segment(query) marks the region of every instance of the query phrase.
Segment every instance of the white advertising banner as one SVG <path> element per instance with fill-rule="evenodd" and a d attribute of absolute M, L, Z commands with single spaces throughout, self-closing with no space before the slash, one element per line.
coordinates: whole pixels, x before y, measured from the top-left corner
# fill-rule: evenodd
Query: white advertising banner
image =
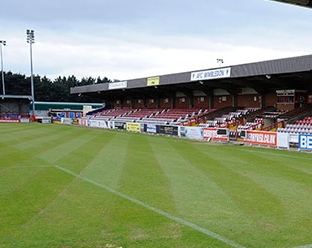
<path fill-rule="evenodd" d="M 289 141 L 290 137 L 289 133 L 282 133 L 278 132 L 277 135 L 277 147 L 282 148 L 283 148 L 289 149 L 290 145 L 289 147 Z"/>
<path fill-rule="evenodd" d="M 47 123 L 51 123 L 51 117 L 43 117 L 42 119 L 42 123 L 47 124 Z"/>
<path fill-rule="evenodd" d="M 221 68 L 210 70 L 194 72 L 191 73 L 191 81 L 205 80 L 221 78 L 225 78 L 230 77 L 231 73 L 231 67 L 226 67 L 228 68 Z"/>
<path fill-rule="evenodd" d="M 108 88 L 110 90 L 114 89 L 118 89 L 127 88 L 127 81 L 122 81 L 120 82 L 115 82 L 109 83 Z"/>
<path fill-rule="evenodd" d="M 73 119 L 69 118 L 61 118 L 61 123 L 64 124 L 73 124 Z"/>
<path fill-rule="evenodd" d="M 90 127 L 105 128 L 109 128 L 109 122 L 104 120 L 94 120 L 90 119 L 88 123 Z"/>
<path fill-rule="evenodd" d="M 225 128 L 220 128 L 211 127 L 207 128 L 204 128 L 203 134 L 204 138 L 205 139 L 209 141 L 229 141 L 229 130 Z"/>
<path fill-rule="evenodd" d="M 190 139 L 199 140 L 203 140 L 204 136 L 203 135 L 203 127 L 185 127 L 184 134 L 186 138 Z"/>

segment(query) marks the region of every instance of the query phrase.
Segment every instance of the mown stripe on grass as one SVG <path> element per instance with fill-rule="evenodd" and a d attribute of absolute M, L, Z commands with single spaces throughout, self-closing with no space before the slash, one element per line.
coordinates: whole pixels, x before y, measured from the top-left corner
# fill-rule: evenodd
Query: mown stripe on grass
<path fill-rule="evenodd" d="M 54 160 L 54 163 L 60 164 L 62 166 L 77 173 L 86 173 L 93 165 L 98 164 L 100 168 L 103 163 L 102 158 L 105 158 L 109 153 L 109 151 L 106 151 L 106 146 L 116 139 L 116 133 L 110 132 L 100 132 L 97 130 L 92 130 L 86 133 L 73 141 L 69 141 L 75 149 L 66 150 L 66 148 L 64 149 L 64 153 L 62 145 L 56 149 L 61 149 L 57 154 L 58 158 Z M 98 176 L 98 171 L 93 174 Z M 116 152 L 118 151 L 117 146 L 115 146 Z M 118 154 L 115 155 L 118 157 Z"/>
<path fill-rule="evenodd" d="M 227 150 L 230 157 L 236 156 L 241 162 L 235 164 L 235 169 L 243 173 L 254 181 L 261 185 L 268 191 L 275 195 L 275 197 L 279 198 L 282 203 L 282 207 L 285 214 L 289 216 L 288 221 L 292 220 L 296 222 L 300 219 L 304 220 L 304 216 L 311 216 L 312 213 L 311 208 L 312 201 L 310 196 L 312 191 L 312 184 L 310 170 L 311 172 L 311 162 L 307 160 L 301 161 L 300 154 L 294 155 L 291 160 L 290 156 L 284 157 L 283 156 L 284 151 L 274 151 L 282 156 L 270 156 L 272 150 L 268 150 L 265 154 L 263 148 L 259 154 L 255 153 L 243 152 L 237 153 L 237 150 L 231 148 Z M 276 217 L 280 215 L 276 214 L 273 216 Z M 298 211 L 299 207 L 303 210 Z"/>
<path fill-rule="evenodd" d="M 244 171 L 239 168 L 244 161 L 234 155 L 229 153 L 229 146 L 214 146 L 198 144 L 194 146 L 194 142 L 175 142 L 173 140 L 162 146 L 167 152 L 172 154 L 172 158 L 166 159 L 166 154 L 159 155 L 162 165 L 168 170 L 168 174 L 175 183 L 176 193 L 180 199 L 179 204 L 183 214 L 188 216 L 187 219 L 196 216 L 196 223 L 201 223 L 206 226 L 208 222 L 213 224 L 212 228 L 218 232 L 227 233 L 236 240 L 241 240 L 241 233 L 248 234 L 244 241 L 252 246 L 255 242 L 259 231 L 265 233 L 268 224 L 278 230 L 280 229 L 276 222 L 271 223 L 277 219 L 282 219 L 286 216 L 280 199 L 261 184 L 249 177 L 249 173 L 244 174 Z M 196 202 L 196 206 L 192 205 L 187 202 Z M 269 208 L 269 213 L 272 218 L 267 217 Z M 178 176 L 183 179 L 180 183 Z M 196 212 L 197 207 L 201 210 Z M 157 147 L 161 145 L 160 141 Z"/>
<path fill-rule="evenodd" d="M 111 187 L 117 187 L 122 172 L 122 168 L 126 160 L 127 152 L 129 148 L 129 142 L 130 136 L 125 133 L 108 132 L 100 135 L 96 135 L 100 138 L 97 141 L 93 140 L 94 143 L 89 145 L 88 147 L 84 147 L 83 153 L 85 153 L 87 158 L 93 158 L 85 164 L 83 170 L 79 173 L 86 177 L 91 178 L 97 181 L 102 183 L 102 182 Z M 68 163 L 66 166 L 66 160 L 62 159 L 62 164 L 64 164 L 64 167 L 69 168 Z M 105 138 L 100 137 L 105 135 Z"/>
<path fill-rule="evenodd" d="M 248 175 L 236 169 L 236 166 L 244 162 L 240 159 L 225 153 L 228 152 L 228 149 L 218 148 L 213 146 L 209 147 L 198 149 L 194 146 L 192 146 L 192 142 L 170 142 L 172 147 L 171 152 L 175 156 L 179 155 L 182 159 L 179 160 L 181 164 L 179 169 L 186 170 L 187 168 L 187 164 L 191 166 L 190 172 L 194 172 L 194 169 L 201 172 L 207 179 L 207 181 L 212 181 L 222 192 L 226 194 L 228 199 L 231 199 L 244 215 L 249 214 L 250 216 L 265 212 L 269 209 L 276 214 L 281 215 L 280 209 L 282 209 L 281 203 L 278 198 L 257 182 L 248 177 Z M 207 187 L 207 184 L 203 180 L 202 187 Z M 188 173 L 185 170 L 183 174 Z"/>
<path fill-rule="evenodd" d="M 189 227 L 208 236 L 216 239 L 232 247 L 239 248 L 245 248 L 244 246 L 222 236 L 216 233 L 195 224 L 180 218 L 172 215 L 160 209 L 154 207 L 136 199 L 129 196 L 113 189 L 88 178 L 85 177 L 77 174 L 60 166 L 54 164 L 55 168 L 56 168 L 82 180 L 94 185 L 106 190 L 111 193 L 129 201 L 136 204 L 141 206 L 156 213 Z"/>
<path fill-rule="evenodd" d="M 39 174 L 44 170 L 44 167 L 40 167 L 30 168 L 26 167 L 18 168 L 7 167 L 9 168 L 4 169 L 0 171 L 0 200 L 5 197 L 9 194 L 13 192 L 21 189 L 32 180 Z"/>
<path fill-rule="evenodd" d="M 130 137 L 129 143 L 126 156 L 123 165 L 122 173 L 118 187 L 119 187 L 119 191 L 126 192 L 130 195 L 145 202 L 149 203 L 162 209 L 166 209 L 171 211 L 175 208 L 169 180 L 168 179 L 162 169 L 161 165 L 157 160 L 154 152 L 151 147 L 153 141 L 151 141 L 147 135 L 129 134 L 128 137 Z"/>
<path fill-rule="evenodd" d="M 262 207 L 263 211 L 255 212 L 250 216 L 250 220 L 254 220 L 251 230 L 258 227 L 259 231 L 266 233 L 261 240 L 263 241 L 276 240 L 277 244 L 284 242 L 281 237 L 284 235 L 290 238 L 288 240 L 299 241 L 302 237 L 304 232 L 311 229 L 308 221 L 312 215 L 311 206 L 312 201 L 310 196 L 312 191 L 311 184 L 311 175 L 296 170 L 296 168 L 308 166 L 308 160 L 300 161 L 301 156 L 294 154 L 283 156 L 285 151 L 281 151 L 245 147 L 245 149 L 235 146 L 210 146 L 194 145 L 196 149 L 200 150 L 231 169 L 244 177 L 249 178 L 257 185 L 266 190 L 277 203 L 271 202 L 270 198 L 266 199 L 257 195 L 253 198 L 255 202 L 252 206 L 256 204 L 260 206 L 268 206 L 268 209 Z M 248 237 L 256 236 L 254 231 Z M 247 196 L 243 189 L 241 194 Z M 257 149 L 260 151 L 251 152 Z M 282 156 L 275 156 L 280 153 Z M 274 157 L 269 155 L 274 153 Z M 219 153 L 224 154 L 222 157 Z M 256 200 L 263 198 L 261 201 Z M 245 198 L 249 201 L 251 199 Z"/>
<path fill-rule="evenodd" d="M 30 125 L 24 124 L 19 125 L 14 124 L 24 128 L 16 132 L 14 131 L 8 134 L 8 140 L 4 139 L 1 134 L 1 141 L 4 141 L 3 145 L 0 149 L 0 153 L 2 162 L 0 167 L 8 167 L 14 165 L 23 165 L 42 164 L 46 163 L 37 155 L 54 147 L 63 142 L 63 138 L 66 137 L 64 134 L 72 133 L 73 136 L 78 133 L 73 129 L 64 129 L 59 130 L 53 126 L 53 128 L 43 125 L 39 126 L 35 124 Z"/>
<path fill-rule="evenodd" d="M 48 129 L 40 130 L 39 128 L 39 131 L 35 130 L 29 130 L 29 132 L 27 136 L 23 136 L 19 138 L 18 142 L 12 143 L 11 147 L 12 146 L 20 150 L 25 150 L 30 151 L 44 145 L 45 146 L 46 146 L 51 143 L 53 144 L 57 142 L 61 143 L 69 137 L 75 136 L 79 138 L 80 134 L 78 130 L 72 129 L 66 129 L 61 131 L 56 129 Z"/>
<path fill-rule="evenodd" d="M 266 212 L 269 208 L 272 214 L 280 216 L 283 212 L 283 207 L 279 198 L 267 189 L 267 188 L 254 178 L 249 176 L 248 170 L 254 165 L 250 164 L 244 157 L 239 154 L 232 154 L 230 149 L 221 149 L 212 149 L 210 152 L 197 149 L 194 151 L 197 155 L 197 157 L 193 159 L 192 164 L 203 172 L 223 189 L 223 191 L 227 193 L 229 197 L 235 201 L 237 205 L 241 208 L 244 214 L 257 215 Z M 187 154 L 190 153 L 191 149 L 185 149 L 184 155 L 186 160 L 188 158 Z M 246 170 L 242 169 L 243 166 Z M 181 152 L 181 149 L 177 150 Z"/>
<path fill-rule="evenodd" d="M 53 201 L 58 194 L 72 181 L 72 177 L 63 173 L 51 166 L 51 167 L 28 168 L 24 167 L 25 170 L 19 169 L 12 169 L 14 174 L 15 174 L 14 170 L 18 170 L 20 175 L 24 173 L 26 178 L 23 180 L 18 180 L 14 182 L 11 182 L 10 189 L 7 189 L 1 197 L 0 206 L 0 231 L 1 229 L 0 236 L 6 232 L 10 233 L 16 231 L 16 228 L 26 223 Z"/>
<path fill-rule="evenodd" d="M 216 182 L 210 179 L 202 170 L 195 167 L 194 162 L 200 154 L 196 153 L 192 147 L 183 147 L 183 144 L 176 144 L 179 143 L 189 143 L 185 140 L 179 140 L 161 137 L 157 139 L 150 137 L 151 141 L 150 141 L 154 154 L 162 168 L 171 185 L 171 191 L 173 195 L 177 210 L 179 211 L 179 215 L 183 215 L 184 218 L 197 220 L 196 222 L 200 221 L 204 226 L 211 222 L 212 219 L 216 219 L 220 220 L 220 216 L 222 216 L 222 220 L 220 224 L 225 224 L 227 220 L 231 220 L 239 210 L 234 203 Z M 181 149 L 181 153 L 177 150 Z M 190 153 L 186 150 L 190 149 Z M 239 215 L 243 217 L 239 211 Z M 179 145 L 179 148 L 174 146 Z M 184 155 L 188 156 L 186 159 Z"/>
<path fill-rule="evenodd" d="M 29 139 L 30 140 L 38 135 L 42 135 L 45 133 L 46 127 L 41 126 L 38 124 L 28 124 L 25 123 L 21 124 L 2 124 L 0 125 L 0 129 L 1 141 L 10 145 L 18 144 L 21 140 L 25 139 Z"/>
<path fill-rule="evenodd" d="M 98 136 L 96 136 L 91 134 L 87 135 L 87 134 L 80 136 L 78 136 L 73 133 L 72 135 L 67 135 L 63 137 L 59 140 L 52 143 L 54 144 L 51 145 L 47 144 L 48 149 L 42 151 L 38 156 L 39 157 L 52 164 L 53 164 L 60 160 L 72 152 L 76 150 L 83 149 L 83 147 L 95 138 Z"/>

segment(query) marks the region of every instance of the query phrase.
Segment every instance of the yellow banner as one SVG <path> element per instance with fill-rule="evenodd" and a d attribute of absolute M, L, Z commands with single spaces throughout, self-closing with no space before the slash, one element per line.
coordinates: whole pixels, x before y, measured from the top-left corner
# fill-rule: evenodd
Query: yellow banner
<path fill-rule="evenodd" d="M 126 125 L 126 130 L 129 131 L 137 132 L 141 132 L 141 127 L 140 123 L 127 122 Z"/>
<path fill-rule="evenodd" d="M 150 77 L 152 78 L 148 78 L 147 81 L 147 86 L 150 86 L 159 85 L 160 81 L 160 77 Z"/>

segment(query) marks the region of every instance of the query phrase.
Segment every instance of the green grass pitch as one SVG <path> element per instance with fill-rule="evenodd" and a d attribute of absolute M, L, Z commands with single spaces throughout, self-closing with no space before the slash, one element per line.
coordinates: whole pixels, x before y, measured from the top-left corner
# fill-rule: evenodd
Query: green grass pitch
<path fill-rule="evenodd" d="M 19 124 L 0 124 L 0 248 L 32 248 L 36 247 L 67 248 L 85 247 L 100 248 L 184 247 L 257 248 L 312 248 L 312 153 L 307 153 L 245 146 L 219 145 L 176 138 L 119 131 L 50 124 Z"/>

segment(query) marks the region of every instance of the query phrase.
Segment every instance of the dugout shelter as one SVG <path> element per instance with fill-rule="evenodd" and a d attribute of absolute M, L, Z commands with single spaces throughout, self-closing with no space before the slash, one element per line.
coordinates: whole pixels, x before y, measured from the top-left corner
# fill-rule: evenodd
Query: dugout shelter
<path fill-rule="evenodd" d="M 85 115 L 87 110 L 88 111 L 92 111 L 91 110 L 103 107 L 104 106 L 100 103 L 85 103 L 63 102 L 49 102 L 35 101 L 35 112 L 37 117 L 45 117 L 50 116 L 54 117 L 73 118 L 71 119 L 79 118 Z M 32 112 L 32 105 L 29 105 L 30 112 Z"/>
<path fill-rule="evenodd" d="M 10 119 L 17 119 L 23 117 L 28 118 L 30 117 L 29 112 L 29 107 L 31 100 L 31 96 L 25 95 L 0 95 L 0 114 L 1 112 L 0 120 L 5 119 L 3 120 Z"/>

